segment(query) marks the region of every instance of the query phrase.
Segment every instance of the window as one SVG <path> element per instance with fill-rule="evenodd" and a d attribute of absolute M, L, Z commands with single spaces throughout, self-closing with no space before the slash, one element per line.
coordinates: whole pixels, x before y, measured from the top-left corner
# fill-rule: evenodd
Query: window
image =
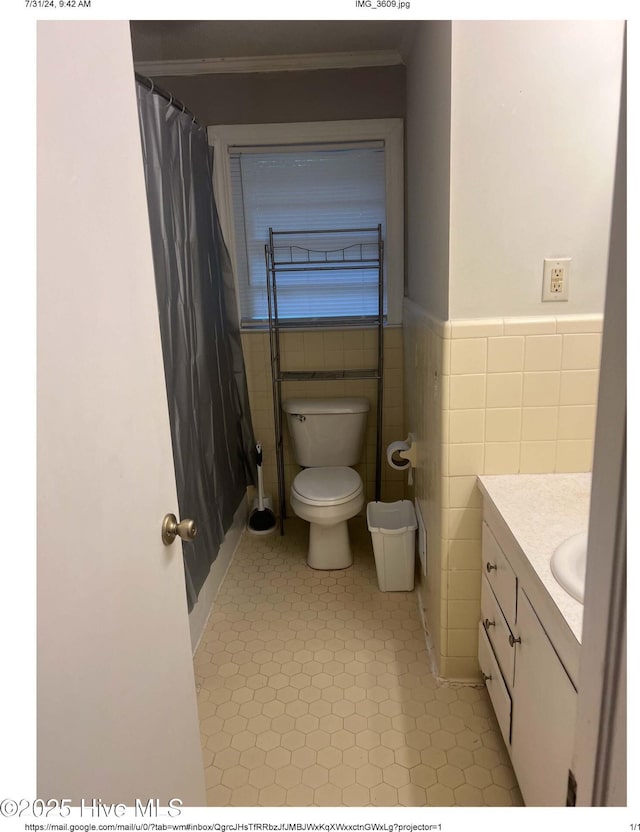
<path fill-rule="evenodd" d="M 265 327 L 268 316 L 264 249 L 270 227 L 277 231 L 382 227 L 385 244 L 385 309 L 389 323 L 401 322 L 403 272 L 402 249 L 402 127 L 399 119 L 374 122 L 352 122 L 214 127 L 208 129 L 214 144 L 216 198 L 222 226 L 234 265 L 240 317 L 243 327 Z M 339 325 L 341 319 L 365 318 L 377 314 L 377 271 L 371 270 L 340 269 L 312 274 L 298 270 L 278 277 L 279 317 L 301 325 L 323 321 L 328 325 Z M 308 240 L 297 238 L 298 244 L 310 248 L 341 248 L 355 240 L 341 241 L 338 236 L 311 235 Z"/>
<path fill-rule="evenodd" d="M 357 144 L 337 149 L 280 149 L 271 151 L 232 150 L 230 159 L 234 216 L 235 258 L 241 315 L 243 322 L 264 321 L 268 318 L 264 249 L 270 226 L 275 231 L 367 228 L 382 225 L 384 238 L 385 217 L 384 146 L 363 147 Z M 376 315 L 378 306 L 377 271 L 342 270 L 334 263 L 336 270 L 319 272 L 289 271 L 278 276 L 278 300 L 280 317 L 292 321 L 310 319 L 335 319 Z M 339 235 L 306 236 L 296 235 L 295 244 L 304 248 L 338 249 L 355 242 L 357 238 L 341 239 Z M 370 244 L 371 234 L 362 238 Z"/>

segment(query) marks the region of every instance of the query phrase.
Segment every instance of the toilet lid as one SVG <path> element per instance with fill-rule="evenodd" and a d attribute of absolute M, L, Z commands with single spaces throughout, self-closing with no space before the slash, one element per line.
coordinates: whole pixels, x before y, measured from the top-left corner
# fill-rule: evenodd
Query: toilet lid
<path fill-rule="evenodd" d="M 304 469 L 296 476 L 292 485 L 292 490 L 297 498 L 306 503 L 322 505 L 336 505 L 347 501 L 357 495 L 362 488 L 362 483 L 359 475 L 354 469 L 347 467 L 320 467 Z"/>

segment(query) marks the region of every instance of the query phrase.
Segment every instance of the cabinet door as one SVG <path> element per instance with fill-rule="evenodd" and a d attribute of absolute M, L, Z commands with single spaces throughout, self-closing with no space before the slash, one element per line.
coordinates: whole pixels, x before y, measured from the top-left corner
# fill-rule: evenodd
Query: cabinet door
<path fill-rule="evenodd" d="M 521 638 L 521 643 L 514 645 L 517 651 L 513 695 L 512 728 L 512 762 L 526 806 L 563 806 L 566 802 L 568 775 L 573 750 L 577 701 L 577 694 L 534 611 L 525 593 L 520 589 L 518 595 L 518 622 L 516 635 Z"/>

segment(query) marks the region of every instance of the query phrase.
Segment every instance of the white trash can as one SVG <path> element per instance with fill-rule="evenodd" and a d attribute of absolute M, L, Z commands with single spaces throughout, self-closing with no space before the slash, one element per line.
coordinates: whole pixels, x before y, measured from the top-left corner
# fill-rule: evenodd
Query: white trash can
<path fill-rule="evenodd" d="M 389 503 L 381 502 L 370 502 L 367 506 L 367 525 L 371 533 L 379 588 L 382 591 L 411 591 L 414 586 L 415 556 L 415 535 L 417 524 L 414 507 L 411 501 L 403 500 Z"/>

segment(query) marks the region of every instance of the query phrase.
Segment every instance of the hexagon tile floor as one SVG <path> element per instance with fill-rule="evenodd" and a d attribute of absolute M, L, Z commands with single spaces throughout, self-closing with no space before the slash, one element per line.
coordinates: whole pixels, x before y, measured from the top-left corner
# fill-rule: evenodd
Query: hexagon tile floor
<path fill-rule="evenodd" d="M 212 806 L 477 806 L 522 805 L 522 800 L 484 688 L 440 685 L 431 674 L 415 593 L 382 593 L 378 591 L 370 537 L 361 517 L 350 523 L 355 563 L 347 571 L 314 571 L 306 565 L 307 525 L 296 519 L 287 520 L 286 535 L 253 536 L 245 532 L 218 596 L 195 660 L 208 804 Z"/>

